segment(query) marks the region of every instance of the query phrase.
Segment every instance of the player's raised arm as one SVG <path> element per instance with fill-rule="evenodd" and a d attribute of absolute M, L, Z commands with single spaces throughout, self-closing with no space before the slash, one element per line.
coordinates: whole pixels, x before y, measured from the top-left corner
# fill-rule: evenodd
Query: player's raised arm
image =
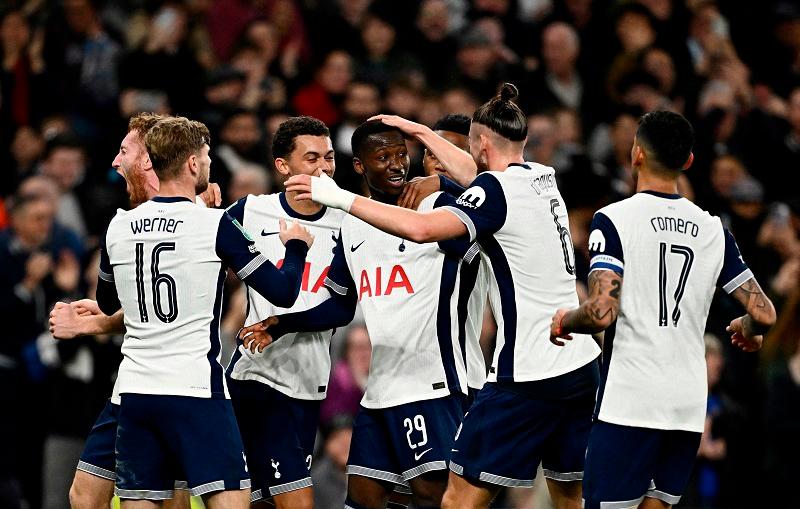
<path fill-rule="evenodd" d="M 287 192 L 298 192 L 297 200 L 310 199 L 321 204 L 343 210 L 386 232 L 418 243 L 429 242 L 454 238 L 467 233 L 465 225 L 451 213 L 440 210 L 423 213 L 386 204 L 360 196 L 339 188 L 333 180 L 326 176 L 314 177 L 307 175 L 295 175 L 286 181 Z"/>
<path fill-rule="evenodd" d="M 381 120 L 384 124 L 399 128 L 406 134 L 417 139 L 438 159 L 442 166 L 457 183 L 463 186 L 467 186 L 477 177 L 477 166 L 471 155 L 437 134 L 427 126 L 393 115 L 377 115 L 368 120 Z"/>
<path fill-rule="evenodd" d="M 234 270 L 238 277 L 276 306 L 291 308 L 298 296 L 307 253 L 313 241 L 313 236 L 304 228 L 295 222 L 289 227 L 281 219 L 279 237 L 286 247 L 283 267 L 279 270 L 262 254 L 257 249 L 253 240 L 240 224 L 226 212 L 221 219 L 218 230 L 216 247 L 217 253 L 226 265 Z"/>

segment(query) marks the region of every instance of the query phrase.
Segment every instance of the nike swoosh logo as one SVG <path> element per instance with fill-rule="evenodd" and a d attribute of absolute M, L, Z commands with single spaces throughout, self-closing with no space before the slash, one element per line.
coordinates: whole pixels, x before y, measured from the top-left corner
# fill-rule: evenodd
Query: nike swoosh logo
<path fill-rule="evenodd" d="M 432 448 L 429 448 L 425 450 L 418 454 L 416 452 L 414 455 L 415 461 L 417 461 L 424 455 L 428 452 L 432 450 Z"/>
<path fill-rule="evenodd" d="M 351 245 L 351 252 L 355 252 L 365 241 L 363 241 L 357 245 Z"/>
<path fill-rule="evenodd" d="M 266 230 L 262 230 L 261 235 L 264 236 L 268 236 L 277 234 L 280 232 L 266 232 Z"/>

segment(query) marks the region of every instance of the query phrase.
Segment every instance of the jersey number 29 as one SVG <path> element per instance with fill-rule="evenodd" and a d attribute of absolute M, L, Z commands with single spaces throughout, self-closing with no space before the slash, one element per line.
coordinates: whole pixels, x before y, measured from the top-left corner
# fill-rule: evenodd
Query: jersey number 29
<path fill-rule="evenodd" d="M 155 313 L 159 320 L 165 323 L 171 323 L 177 318 L 178 313 L 176 281 L 169 275 L 158 270 L 160 254 L 164 251 L 175 251 L 175 242 L 162 242 L 155 245 L 152 251 L 150 264 L 153 305 Z M 145 264 L 144 257 L 144 242 L 138 242 L 135 247 L 136 251 L 136 284 L 140 316 L 141 322 L 148 322 L 149 318 L 146 300 L 146 291 L 143 274 Z M 165 312 L 160 290 L 163 285 L 165 287 L 169 310 Z"/>

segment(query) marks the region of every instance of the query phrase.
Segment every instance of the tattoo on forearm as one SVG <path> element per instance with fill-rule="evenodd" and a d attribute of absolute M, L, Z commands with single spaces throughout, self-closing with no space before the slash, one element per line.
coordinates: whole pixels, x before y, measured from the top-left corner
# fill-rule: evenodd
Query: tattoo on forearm
<path fill-rule="evenodd" d="M 771 303 L 755 279 L 751 278 L 735 290 L 731 294 L 745 309 L 747 313 L 743 318 L 742 323 L 744 330 L 745 336 L 753 336 L 766 333 L 769 329 L 773 320 L 774 311 Z"/>
<path fill-rule="evenodd" d="M 580 307 L 568 313 L 565 317 L 563 323 L 565 329 L 572 332 L 587 333 L 595 333 L 602 330 L 616 319 L 618 310 L 622 279 L 617 273 L 610 271 L 594 271 L 589 274 L 588 282 L 589 286 L 589 297 Z"/>

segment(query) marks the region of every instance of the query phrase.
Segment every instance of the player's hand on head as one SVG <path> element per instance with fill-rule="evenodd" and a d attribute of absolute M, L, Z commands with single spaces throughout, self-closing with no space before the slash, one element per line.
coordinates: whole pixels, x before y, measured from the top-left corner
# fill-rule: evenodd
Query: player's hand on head
<path fill-rule="evenodd" d="M 280 228 L 279 237 L 284 245 L 290 240 L 301 240 L 306 243 L 309 248 L 313 245 L 314 238 L 308 229 L 299 224 L 297 221 L 292 221 L 291 225 L 287 226 L 286 221 L 282 219 L 279 222 Z"/>
<path fill-rule="evenodd" d="M 729 325 L 726 329 L 727 332 L 731 333 L 731 343 L 736 347 L 746 352 L 754 352 L 760 350 L 763 343 L 763 335 L 758 335 L 748 336 L 745 329 L 744 321 L 744 317 L 740 317 L 731 321 Z"/>
<path fill-rule="evenodd" d="M 221 189 L 217 183 L 209 183 L 207 189 L 203 193 L 199 195 L 200 198 L 208 208 L 212 208 L 217 207 L 221 205 L 222 201 Z"/>
<path fill-rule="evenodd" d="M 50 332 L 55 339 L 64 340 L 73 339 L 79 335 L 78 322 L 79 324 L 79 316 L 76 310 L 69 304 L 62 302 L 57 302 L 51 312 L 49 318 L 49 328 Z"/>
<path fill-rule="evenodd" d="M 550 341 L 557 346 L 563 346 L 566 344 L 563 340 L 571 340 L 573 339 L 572 335 L 564 332 L 562 322 L 567 310 L 565 309 L 560 309 L 553 315 L 551 323 Z"/>
<path fill-rule="evenodd" d="M 380 114 L 367 119 L 370 121 L 379 119 L 383 124 L 398 128 L 406 134 L 417 137 L 424 126 L 420 124 L 396 115 Z"/>
<path fill-rule="evenodd" d="M 268 332 L 269 327 L 278 323 L 279 319 L 275 315 L 264 320 L 243 328 L 237 333 L 237 338 L 243 342 L 244 347 L 254 353 L 262 353 L 265 347 L 272 343 L 273 339 Z"/>
<path fill-rule="evenodd" d="M 440 184 L 438 175 L 432 175 L 424 177 L 417 177 L 406 183 L 397 204 L 401 207 L 416 210 L 421 202 L 429 195 L 439 190 Z"/>

